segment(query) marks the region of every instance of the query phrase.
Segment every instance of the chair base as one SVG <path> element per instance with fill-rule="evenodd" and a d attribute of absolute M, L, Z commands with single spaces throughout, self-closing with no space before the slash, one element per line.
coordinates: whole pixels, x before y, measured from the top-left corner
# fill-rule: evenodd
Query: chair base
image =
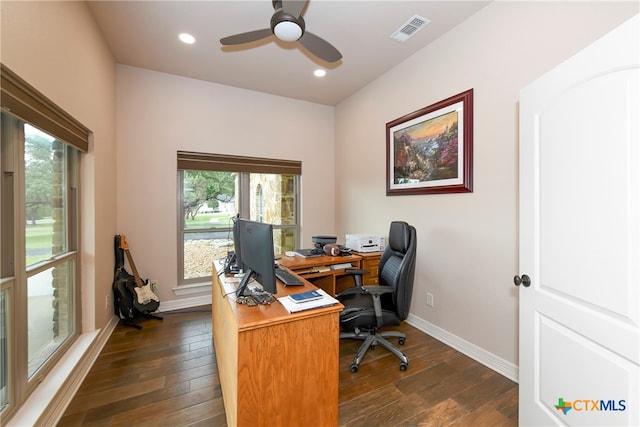
<path fill-rule="evenodd" d="M 356 353 L 355 357 L 350 367 L 351 372 L 357 372 L 360 363 L 369 349 L 377 345 L 381 345 L 395 355 L 400 361 L 400 370 L 404 371 L 407 369 L 409 361 L 408 357 L 394 345 L 385 338 L 398 337 L 400 345 L 404 344 L 406 337 L 404 333 L 396 331 L 386 331 L 378 333 L 374 330 L 367 333 L 363 333 L 359 330 L 352 332 L 344 332 L 340 333 L 340 339 L 353 339 L 364 340 Z"/>

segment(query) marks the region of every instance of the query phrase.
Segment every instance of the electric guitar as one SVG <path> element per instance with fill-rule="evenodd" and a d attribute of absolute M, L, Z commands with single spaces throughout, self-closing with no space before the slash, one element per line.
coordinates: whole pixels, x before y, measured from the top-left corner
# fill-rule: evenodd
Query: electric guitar
<path fill-rule="evenodd" d="M 120 235 L 120 247 L 126 255 L 133 273 L 135 286 L 133 289 L 135 293 L 133 300 L 134 307 L 139 311 L 143 313 L 149 313 L 155 311 L 159 306 L 159 299 L 152 290 L 150 285 L 147 280 L 143 282 L 138 273 L 127 243 L 125 235 Z"/>

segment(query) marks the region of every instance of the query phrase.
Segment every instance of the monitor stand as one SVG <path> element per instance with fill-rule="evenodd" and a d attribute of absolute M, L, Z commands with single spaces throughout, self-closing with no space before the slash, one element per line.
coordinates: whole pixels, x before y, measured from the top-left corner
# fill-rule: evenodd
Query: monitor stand
<path fill-rule="evenodd" d="M 254 273 L 251 269 L 247 269 L 244 273 L 244 275 L 241 280 L 236 291 L 236 296 L 238 297 L 242 296 L 246 296 L 249 294 L 245 294 L 246 289 Z"/>

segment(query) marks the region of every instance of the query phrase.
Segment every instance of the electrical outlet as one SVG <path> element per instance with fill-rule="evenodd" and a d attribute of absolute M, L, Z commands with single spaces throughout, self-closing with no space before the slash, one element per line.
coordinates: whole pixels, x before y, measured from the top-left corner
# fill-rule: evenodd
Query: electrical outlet
<path fill-rule="evenodd" d="M 432 307 L 433 309 L 434 305 L 434 297 L 432 293 L 427 293 L 426 296 L 426 302 L 427 306 Z"/>
<path fill-rule="evenodd" d="M 158 281 L 155 279 L 150 279 L 149 282 L 151 291 L 155 293 L 156 292 L 157 292 Z"/>
<path fill-rule="evenodd" d="M 111 299 L 111 294 L 107 294 L 105 298 L 105 309 L 109 309 L 110 308 L 112 304 Z"/>

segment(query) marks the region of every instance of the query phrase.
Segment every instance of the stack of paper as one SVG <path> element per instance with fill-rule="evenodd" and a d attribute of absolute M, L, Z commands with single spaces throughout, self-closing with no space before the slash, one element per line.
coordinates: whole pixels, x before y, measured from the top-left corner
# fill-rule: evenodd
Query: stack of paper
<path fill-rule="evenodd" d="M 317 299 L 305 302 L 297 303 L 293 301 L 287 296 L 282 297 L 278 298 L 279 302 L 286 308 L 289 313 L 292 313 L 316 308 L 330 306 L 338 303 L 339 301 L 332 297 L 323 290 L 318 288 L 318 293 L 322 294 L 322 298 Z"/>

